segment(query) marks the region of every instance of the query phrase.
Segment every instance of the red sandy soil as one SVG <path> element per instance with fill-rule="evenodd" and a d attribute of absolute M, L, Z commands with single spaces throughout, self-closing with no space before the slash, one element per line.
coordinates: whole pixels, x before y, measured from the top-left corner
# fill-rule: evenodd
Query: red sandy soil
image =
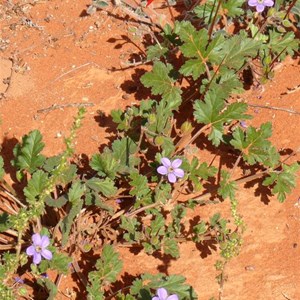
<path fill-rule="evenodd" d="M 140 100 L 142 87 L 138 80 L 140 71 L 144 67 L 126 68 L 125 62 L 133 55 L 138 61 L 143 45 L 139 24 L 125 17 L 122 11 L 116 10 L 117 18 L 100 11 L 87 17 L 82 13 L 90 3 L 86 1 L 51 0 L 53 1 L 31 1 L 36 4 L 22 6 L 23 14 L 20 10 L 10 14 L 1 14 L 8 6 L 8 1 L 2 1 L 0 8 L 0 93 L 6 91 L 7 85 L 1 81 L 10 76 L 12 64 L 10 58 L 15 57 L 14 65 L 18 72 L 14 72 L 6 97 L 0 100 L 1 133 L 2 154 L 7 160 L 11 159 L 13 146 L 25 134 L 34 129 L 39 129 L 43 135 L 46 146 L 44 151 L 45 155 L 54 155 L 64 150 L 63 137 L 68 135 L 77 108 L 71 106 L 58 109 L 52 105 L 92 103 L 92 107 L 87 107 L 87 113 L 78 135 L 76 153 L 90 156 L 98 151 L 99 146 L 107 142 L 109 137 L 114 135 L 110 129 L 113 123 L 107 117 L 112 109 L 121 108 L 134 104 Z M 223 300 L 269 300 L 300 299 L 300 204 L 298 200 L 300 193 L 299 185 L 288 197 L 285 203 L 281 204 L 272 196 L 267 200 L 258 194 L 255 186 L 239 190 L 239 209 L 245 220 L 247 227 L 240 255 L 231 261 L 226 269 L 227 279 L 224 286 Z M 119 248 L 121 256 L 125 263 L 123 273 L 134 277 L 145 272 L 156 273 L 160 271 L 170 274 L 181 274 L 187 278 L 187 282 L 194 287 L 201 300 L 205 300 L 213 296 L 217 297 L 219 287 L 215 280 L 216 272 L 213 266 L 219 255 L 214 251 L 205 257 L 190 243 L 181 245 L 181 257 L 177 261 L 156 257 L 151 257 L 142 252 L 133 255 L 127 248 Z M 249 89 L 242 97 L 252 104 L 284 108 L 300 112 L 300 90 L 288 91 L 300 84 L 300 68 L 298 60 L 288 59 L 285 63 L 277 66 L 275 77 L 262 87 Z M 254 119 L 246 123 L 256 126 L 267 121 L 271 121 L 274 129 L 272 140 L 278 149 L 291 149 L 296 150 L 300 148 L 299 123 L 300 115 L 274 109 L 250 108 Z M 69 276 L 62 279 L 60 290 L 64 292 L 73 287 L 74 291 L 73 299 L 79 299 L 75 292 L 83 288 Z M 24 17 L 42 27 L 36 28 L 21 24 Z M 218 210 L 225 216 L 230 214 L 227 205 L 219 205 Z M 299 156 L 294 156 L 289 162 L 299 161 Z M 193 213 L 203 215 L 203 211 L 199 208 Z M 60 293 L 57 299 L 69 299 Z M 99 118 L 99 111 L 103 112 Z"/>

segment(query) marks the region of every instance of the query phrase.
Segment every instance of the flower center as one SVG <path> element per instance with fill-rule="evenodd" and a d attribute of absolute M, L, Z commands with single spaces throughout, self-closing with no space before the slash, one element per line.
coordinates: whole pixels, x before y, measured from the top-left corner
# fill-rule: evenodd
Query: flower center
<path fill-rule="evenodd" d="M 174 168 L 173 167 L 169 167 L 168 169 L 168 173 L 172 173 L 174 170 Z"/>
<path fill-rule="evenodd" d="M 260 4 L 263 4 L 264 2 L 264 0 L 258 0 L 256 1 Z"/>
<path fill-rule="evenodd" d="M 42 251 L 42 247 L 40 246 L 36 246 L 35 249 L 37 253 L 38 251 L 38 253 Z"/>

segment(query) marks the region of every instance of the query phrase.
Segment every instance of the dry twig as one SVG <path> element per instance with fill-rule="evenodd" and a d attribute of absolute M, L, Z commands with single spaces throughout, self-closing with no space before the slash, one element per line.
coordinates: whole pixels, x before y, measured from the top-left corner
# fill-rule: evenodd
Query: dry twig
<path fill-rule="evenodd" d="M 47 113 L 54 110 L 59 109 L 63 109 L 69 107 L 90 107 L 94 106 L 94 103 L 68 103 L 66 104 L 54 104 L 51 106 L 50 107 L 38 110 L 37 109 L 37 113 Z"/>
<path fill-rule="evenodd" d="M 270 106 L 264 105 L 251 104 L 247 103 L 248 105 L 248 106 L 256 108 L 260 108 L 274 110 L 282 111 L 287 112 L 293 114 L 295 114 L 300 115 L 300 112 L 293 110 L 285 108 L 279 107 Z"/>

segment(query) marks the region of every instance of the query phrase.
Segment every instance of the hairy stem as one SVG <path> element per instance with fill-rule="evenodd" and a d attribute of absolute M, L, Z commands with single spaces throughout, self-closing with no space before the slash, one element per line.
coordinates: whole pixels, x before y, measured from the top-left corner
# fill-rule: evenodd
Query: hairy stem
<path fill-rule="evenodd" d="M 210 41 L 211 37 L 215 23 L 218 13 L 222 3 L 222 0 L 219 0 L 218 3 L 215 14 L 214 15 L 211 25 L 208 32 L 209 39 Z"/>

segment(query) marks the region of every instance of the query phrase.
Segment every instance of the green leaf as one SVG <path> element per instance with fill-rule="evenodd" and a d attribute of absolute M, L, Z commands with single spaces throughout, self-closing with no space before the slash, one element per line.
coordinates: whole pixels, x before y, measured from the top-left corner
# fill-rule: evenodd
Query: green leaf
<path fill-rule="evenodd" d="M 68 193 L 68 198 L 70 203 L 75 204 L 82 202 L 81 198 L 84 194 L 85 190 L 83 185 L 82 185 L 80 181 L 77 181 L 73 183 Z"/>
<path fill-rule="evenodd" d="M 165 202 L 170 199 L 171 195 L 171 191 L 172 189 L 170 184 L 168 183 L 163 183 L 156 188 L 155 193 L 155 202 L 167 203 Z"/>
<path fill-rule="evenodd" d="M 72 206 L 65 218 L 63 220 L 61 224 L 62 236 L 62 245 L 63 247 L 67 244 L 72 225 L 75 218 L 80 212 L 83 206 L 83 201 L 81 198 L 84 194 L 85 190 L 83 185 L 78 181 L 74 183 L 73 184 L 68 193 L 68 199 Z"/>
<path fill-rule="evenodd" d="M 89 294 L 88 297 L 89 300 L 100 300 L 105 299 L 103 293 L 104 287 L 111 283 L 115 282 L 119 273 L 121 272 L 123 265 L 122 261 L 119 258 L 119 254 L 114 250 L 113 246 L 109 245 L 104 245 L 101 256 L 96 263 L 96 271 L 89 272 L 88 276 L 90 283 L 87 287 L 87 290 Z"/>
<path fill-rule="evenodd" d="M 9 229 L 10 225 L 9 220 L 9 215 L 5 212 L 3 213 L 1 213 L 0 216 L 0 232 L 2 232 L 8 229 Z"/>
<path fill-rule="evenodd" d="M 204 221 L 201 221 L 201 222 L 194 226 L 193 227 L 193 232 L 195 235 L 193 238 L 194 241 L 196 242 L 200 242 L 201 240 L 201 236 L 202 236 L 206 233 L 207 229 L 207 227 Z"/>
<path fill-rule="evenodd" d="M 222 7 L 223 11 L 225 11 L 227 17 L 233 17 L 231 18 L 237 17 L 244 14 L 245 12 L 245 10 L 241 7 L 244 5 L 245 1 L 243 0 L 228 0 L 226 1 L 222 1 Z"/>
<path fill-rule="evenodd" d="M 123 111 L 119 109 L 117 110 L 112 110 L 111 112 L 111 116 L 112 118 L 114 123 L 118 124 L 117 129 L 120 130 L 128 130 L 130 127 L 128 121 L 125 116 Z"/>
<path fill-rule="evenodd" d="M 40 152 L 44 149 L 44 144 L 42 141 L 42 134 L 37 130 L 35 130 L 24 136 L 22 140 L 22 144 L 17 144 L 13 151 L 15 158 L 12 162 L 12 165 L 20 170 L 25 170 L 32 174 L 35 170 L 43 164 L 45 158 Z"/>
<path fill-rule="evenodd" d="M 194 291 L 191 287 L 185 284 L 185 277 L 184 277 L 180 275 L 171 275 L 169 276 L 164 278 L 164 280 L 158 280 L 154 281 L 149 284 L 151 287 L 156 289 L 160 287 L 167 289 L 168 293 L 171 294 L 176 294 L 178 295 L 180 299 L 188 299 L 192 300 L 194 299 L 198 299 L 197 296 Z"/>
<path fill-rule="evenodd" d="M 215 3 L 214 5 L 215 0 L 208 0 L 203 3 L 199 5 L 197 5 L 194 9 L 195 14 L 197 15 L 199 19 L 204 20 L 202 21 L 206 23 L 204 24 L 209 24 L 212 18 L 213 14 L 215 14 L 216 7 Z"/>
<path fill-rule="evenodd" d="M 135 156 L 135 154 L 137 150 L 137 145 L 132 139 L 128 137 L 124 137 L 124 138 L 117 140 L 113 141 L 112 147 L 113 155 L 118 164 L 118 173 L 123 174 L 130 173 L 134 171 L 135 169 L 134 167 L 139 163 L 139 159 Z"/>
<path fill-rule="evenodd" d="M 194 105 L 194 114 L 195 118 L 198 123 L 211 124 L 212 128 L 210 133 L 209 138 L 215 146 L 218 146 L 223 139 L 224 123 L 230 123 L 234 120 L 243 120 L 251 118 L 249 115 L 245 114 L 247 110 L 247 103 L 233 103 L 227 106 L 224 111 L 225 105 L 224 99 L 217 97 L 216 92 L 209 90 L 205 97 L 204 102 L 197 100 Z"/>
<path fill-rule="evenodd" d="M 181 226 L 181 221 L 186 214 L 186 209 L 183 205 L 179 204 L 172 209 L 171 214 L 173 220 L 171 224 L 168 227 L 168 232 L 169 236 L 174 235 L 180 235 L 183 228 L 182 224 Z"/>
<path fill-rule="evenodd" d="M 220 57 L 218 52 L 219 46 L 223 43 L 224 39 L 223 35 L 219 34 L 212 38 L 211 42 L 209 43 L 208 31 L 205 29 L 198 30 L 189 22 L 180 22 L 178 34 L 183 43 L 180 49 L 185 57 L 189 58 L 180 69 L 181 74 L 187 76 L 191 75 L 195 81 L 197 79 L 206 72 L 209 73 L 207 62 L 213 63 L 216 62 L 216 63 L 220 62 Z"/>
<path fill-rule="evenodd" d="M 244 131 L 239 127 L 234 130 L 233 135 L 233 140 L 230 141 L 230 143 L 234 148 L 239 150 L 242 152 L 243 158 L 246 161 L 251 165 L 252 165 L 258 162 L 268 166 L 274 167 L 278 164 L 279 160 L 279 154 L 268 139 L 272 134 L 272 124 L 270 122 L 262 124 L 258 129 L 251 126 Z"/>
<path fill-rule="evenodd" d="M 237 34 L 228 39 L 222 44 L 222 48 L 220 50 L 220 57 L 224 58 L 222 65 L 230 69 L 238 70 L 242 67 L 245 62 L 247 58 L 251 57 L 252 58 L 256 56 L 261 45 L 261 42 L 252 39 L 247 37 L 247 33 L 243 30 Z"/>
<path fill-rule="evenodd" d="M 27 187 L 24 188 L 24 195 L 26 196 L 27 202 L 34 206 L 35 202 L 38 201 L 39 197 L 46 188 L 48 184 L 48 175 L 44 172 L 42 170 L 38 170 L 33 174 L 31 179 L 29 181 Z"/>
<path fill-rule="evenodd" d="M 171 238 L 172 239 L 165 239 L 163 243 L 163 249 L 165 254 L 170 255 L 175 258 L 179 258 L 180 257 L 179 248 L 178 244 L 176 240 Z"/>
<path fill-rule="evenodd" d="M 193 182 L 195 189 L 195 191 L 200 191 L 202 188 L 201 180 L 203 179 L 207 180 L 210 177 L 214 177 L 217 171 L 216 167 L 211 166 L 207 166 L 209 165 L 205 162 L 200 164 L 197 158 L 195 157 L 194 157 L 190 165 L 189 175 L 189 179 Z"/>
<path fill-rule="evenodd" d="M 226 16 L 228 18 L 232 18 L 237 17 L 244 14 L 246 12 L 245 11 L 242 7 L 246 1 L 242 0 L 228 0 L 226 1 L 222 1 L 221 3 L 221 7 L 218 11 L 217 16 L 217 21 L 222 15 L 222 11 Z M 216 13 L 217 2 L 214 0 L 208 0 L 204 2 L 206 3 L 200 3 L 202 4 L 196 6 L 194 10 L 197 16 L 207 24 L 211 22 L 212 18 Z"/>
<path fill-rule="evenodd" d="M 91 161 L 90 160 L 90 165 L 93 170 L 97 171 L 98 175 L 102 177 L 108 176 L 109 178 L 113 180 L 116 176 L 117 171 L 119 167 L 119 164 L 117 160 L 111 150 L 106 147 L 103 153 L 93 155 Z"/>
<path fill-rule="evenodd" d="M 118 275 L 121 271 L 123 267 L 123 262 L 120 260 L 118 251 L 117 253 L 112 245 L 104 245 L 101 255 L 101 258 L 97 260 L 96 265 L 96 267 L 97 271 L 93 272 L 95 277 L 96 276 L 103 282 L 108 283 L 112 283 L 116 281 Z M 90 280 L 90 275 L 89 278 Z"/>
<path fill-rule="evenodd" d="M 285 165 L 283 166 L 283 170 L 280 172 L 275 172 L 270 173 L 268 177 L 263 181 L 263 185 L 266 186 L 273 186 L 272 191 L 273 194 L 277 194 L 277 197 L 280 202 L 284 202 L 288 193 L 289 193 L 293 190 L 292 189 L 296 187 L 296 172 L 298 172 L 300 168 L 300 164 L 299 163 L 295 163 L 290 166 Z"/>
<path fill-rule="evenodd" d="M 213 227 L 215 227 L 220 220 L 221 216 L 221 214 L 219 213 L 215 213 L 210 219 L 210 225 Z"/>
<path fill-rule="evenodd" d="M 101 288 L 100 282 L 98 282 L 95 280 L 91 283 L 93 284 L 86 287 L 88 294 L 87 299 L 90 300 L 105 300 L 105 298 L 104 293 L 100 290 Z"/>
<path fill-rule="evenodd" d="M 162 46 L 158 44 L 156 44 L 148 47 L 146 52 L 147 56 L 147 60 L 149 60 L 160 59 L 161 57 L 165 57 L 166 53 L 168 52 L 168 48 Z"/>
<path fill-rule="evenodd" d="M 176 103 L 176 104 L 181 103 L 181 94 L 182 92 L 180 88 L 175 86 L 175 80 L 169 76 L 172 71 L 172 66 L 169 64 L 165 65 L 164 63 L 160 62 L 155 62 L 152 71 L 145 74 L 141 77 L 141 81 L 145 87 L 150 88 L 153 95 L 162 95 L 163 99 L 167 102 Z"/>
<path fill-rule="evenodd" d="M 53 197 L 48 196 L 45 198 L 45 202 L 48 206 L 53 207 L 60 208 L 64 206 L 68 201 L 67 197 L 65 196 L 67 195 L 63 195 L 56 199 L 51 198 Z"/>
<path fill-rule="evenodd" d="M 127 217 L 123 215 L 121 217 L 121 222 L 120 227 L 125 230 L 127 231 L 127 232 L 123 234 L 124 239 L 129 242 L 135 242 L 140 240 L 141 236 L 140 231 L 139 233 L 141 224 L 137 220 L 136 218 Z"/>
<path fill-rule="evenodd" d="M 69 268 L 71 261 L 72 263 L 72 259 L 69 255 L 62 253 L 55 253 L 55 249 L 54 252 L 53 250 L 54 254 L 52 259 L 53 260 L 49 261 L 49 267 L 54 270 L 57 270 L 59 274 L 65 274 L 65 275 L 69 272 Z"/>
<path fill-rule="evenodd" d="M 58 175 L 56 180 L 56 184 L 61 184 L 66 185 L 68 184 L 76 178 L 77 174 L 77 167 L 75 164 L 71 164 L 65 167 L 62 173 Z"/>
<path fill-rule="evenodd" d="M 242 82 L 235 71 L 229 69 L 225 67 L 221 67 L 219 73 L 220 71 L 220 75 L 215 77 L 215 79 L 211 82 L 209 86 L 209 90 L 212 90 L 217 96 L 218 97 L 223 99 L 227 99 L 230 95 L 243 92 L 243 87 Z"/>
<path fill-rule="evenodd" d="M 132 188 L 129 193 L 130 195 L 135 196 L 136 196 L 136 202 L 134 206 L 137 208 L 140 206 L 150 204 L 152 201 L 152 195 L 151 190 L 148 185 L 148 181 L 146 176 L 141 175 L 138 173 L 133 173 L 129 175 L 131 180 L 129 183 Z"/>
<path fill-rule="evenodd" d="M 188 61 L 184 63 L 184 64 L 180 69 L 181 74 L 185 75 L 186 76 L 192 76 L 194 80 L 197 80 L 201 75 L 205 73 L 206 69 L 201 59 L 189 59 Z"/>
<path fill-rule="evenodd" d="M 178 294 L 179 299 L 186 300 L 194 300 L 198 299 L 196 294 L 192 287 L 186 284 L 185 281 L 186 280 L 183 276 L 179 275 L 164 276 L 161 274 L 151 275 L 153 274 L 143 274 L 140 279 L 136 279 L 133 283 L 130 289 L 130 294 L 131 294 L 137 297 L 137 299 L 151 299 L 152 295 L 155 293 L 158 288 L 165 288 L 168 292 L 168 294 Z"/>
<path fill-rule="evenodd" d="M 4 166 L 4 162 L 2 157 L 0 155 L 0 182 L 2 180 L 5 174 Z"/>
<path fill-rule="evenodd" d="M 228 197 L 232 200 L 236 199 L 235 198 L 235 193 L 237 189 L 237 186 L 235 181 L 230 180 L 230 173 L 224 170 L 222 170 L 221 173 L 221 177 L 220 186 L 218 190 L 218 194 L 224 199 L 225 199 Z"/>
<path fill-rule="evenodd" d="M 43 168 L 46 172 L 50 173 L 51 172 L 60 164 L 62 156 L 62 154 L 54 156 L 53 156 L 46 159 L 44 163 Z"/>
<path fill-rule="evenodd" d="M 299 45 L 299 40 L 295 38 L 295 34 L 292 32 L 287 32 L 284 34 L 280 33 L 273 29 L 273 30 L 269 31 L 269 35 L 270 39 L 268 44 L 267 47 L 276 55 L 280 55 L 279 57 L 282 61 L 286 56 L 287 54 L 291 56 L 293 56 L 296 50 L 297 51 L 298 51 Z"/>
<path fill-rule="evenodd" d="M 38 278 L 37 281 L 38 284 L 46 288 L 48 292 L 48 296 L 47 300 L 55 300 L 56 294 L 57 296 L 58 289 L 54 282 L 47 278 L 43 278 L 43 279 Z"/>
<path fill-rule="evenodd" d="M 154 220 L 151 221 L 151 226 L 150 224 L 151 230 L 151 236 L 164 235 L 165 231 L 165 218 L 159 213 L 157 213 Z"/>
<path fill-rule="evenodd" d="M 92 3 L 92 5 L 100 9 L 102 9 L 108 6 L 109 5 L 106 1 L 100 0 L 93 0 Z"/>
<path fill-rule="evenodd" d="M 92 178 L 86 181 L 86 185 L 91 189 L 97 192 L 97 193 L 101 193 L 106 197 L 110 197 L 114 196 L 117 192 L 117 189 L 114 184 L 114 180 L 113 182 L 110 178 L 101 179 L 97 178 Z"/>

